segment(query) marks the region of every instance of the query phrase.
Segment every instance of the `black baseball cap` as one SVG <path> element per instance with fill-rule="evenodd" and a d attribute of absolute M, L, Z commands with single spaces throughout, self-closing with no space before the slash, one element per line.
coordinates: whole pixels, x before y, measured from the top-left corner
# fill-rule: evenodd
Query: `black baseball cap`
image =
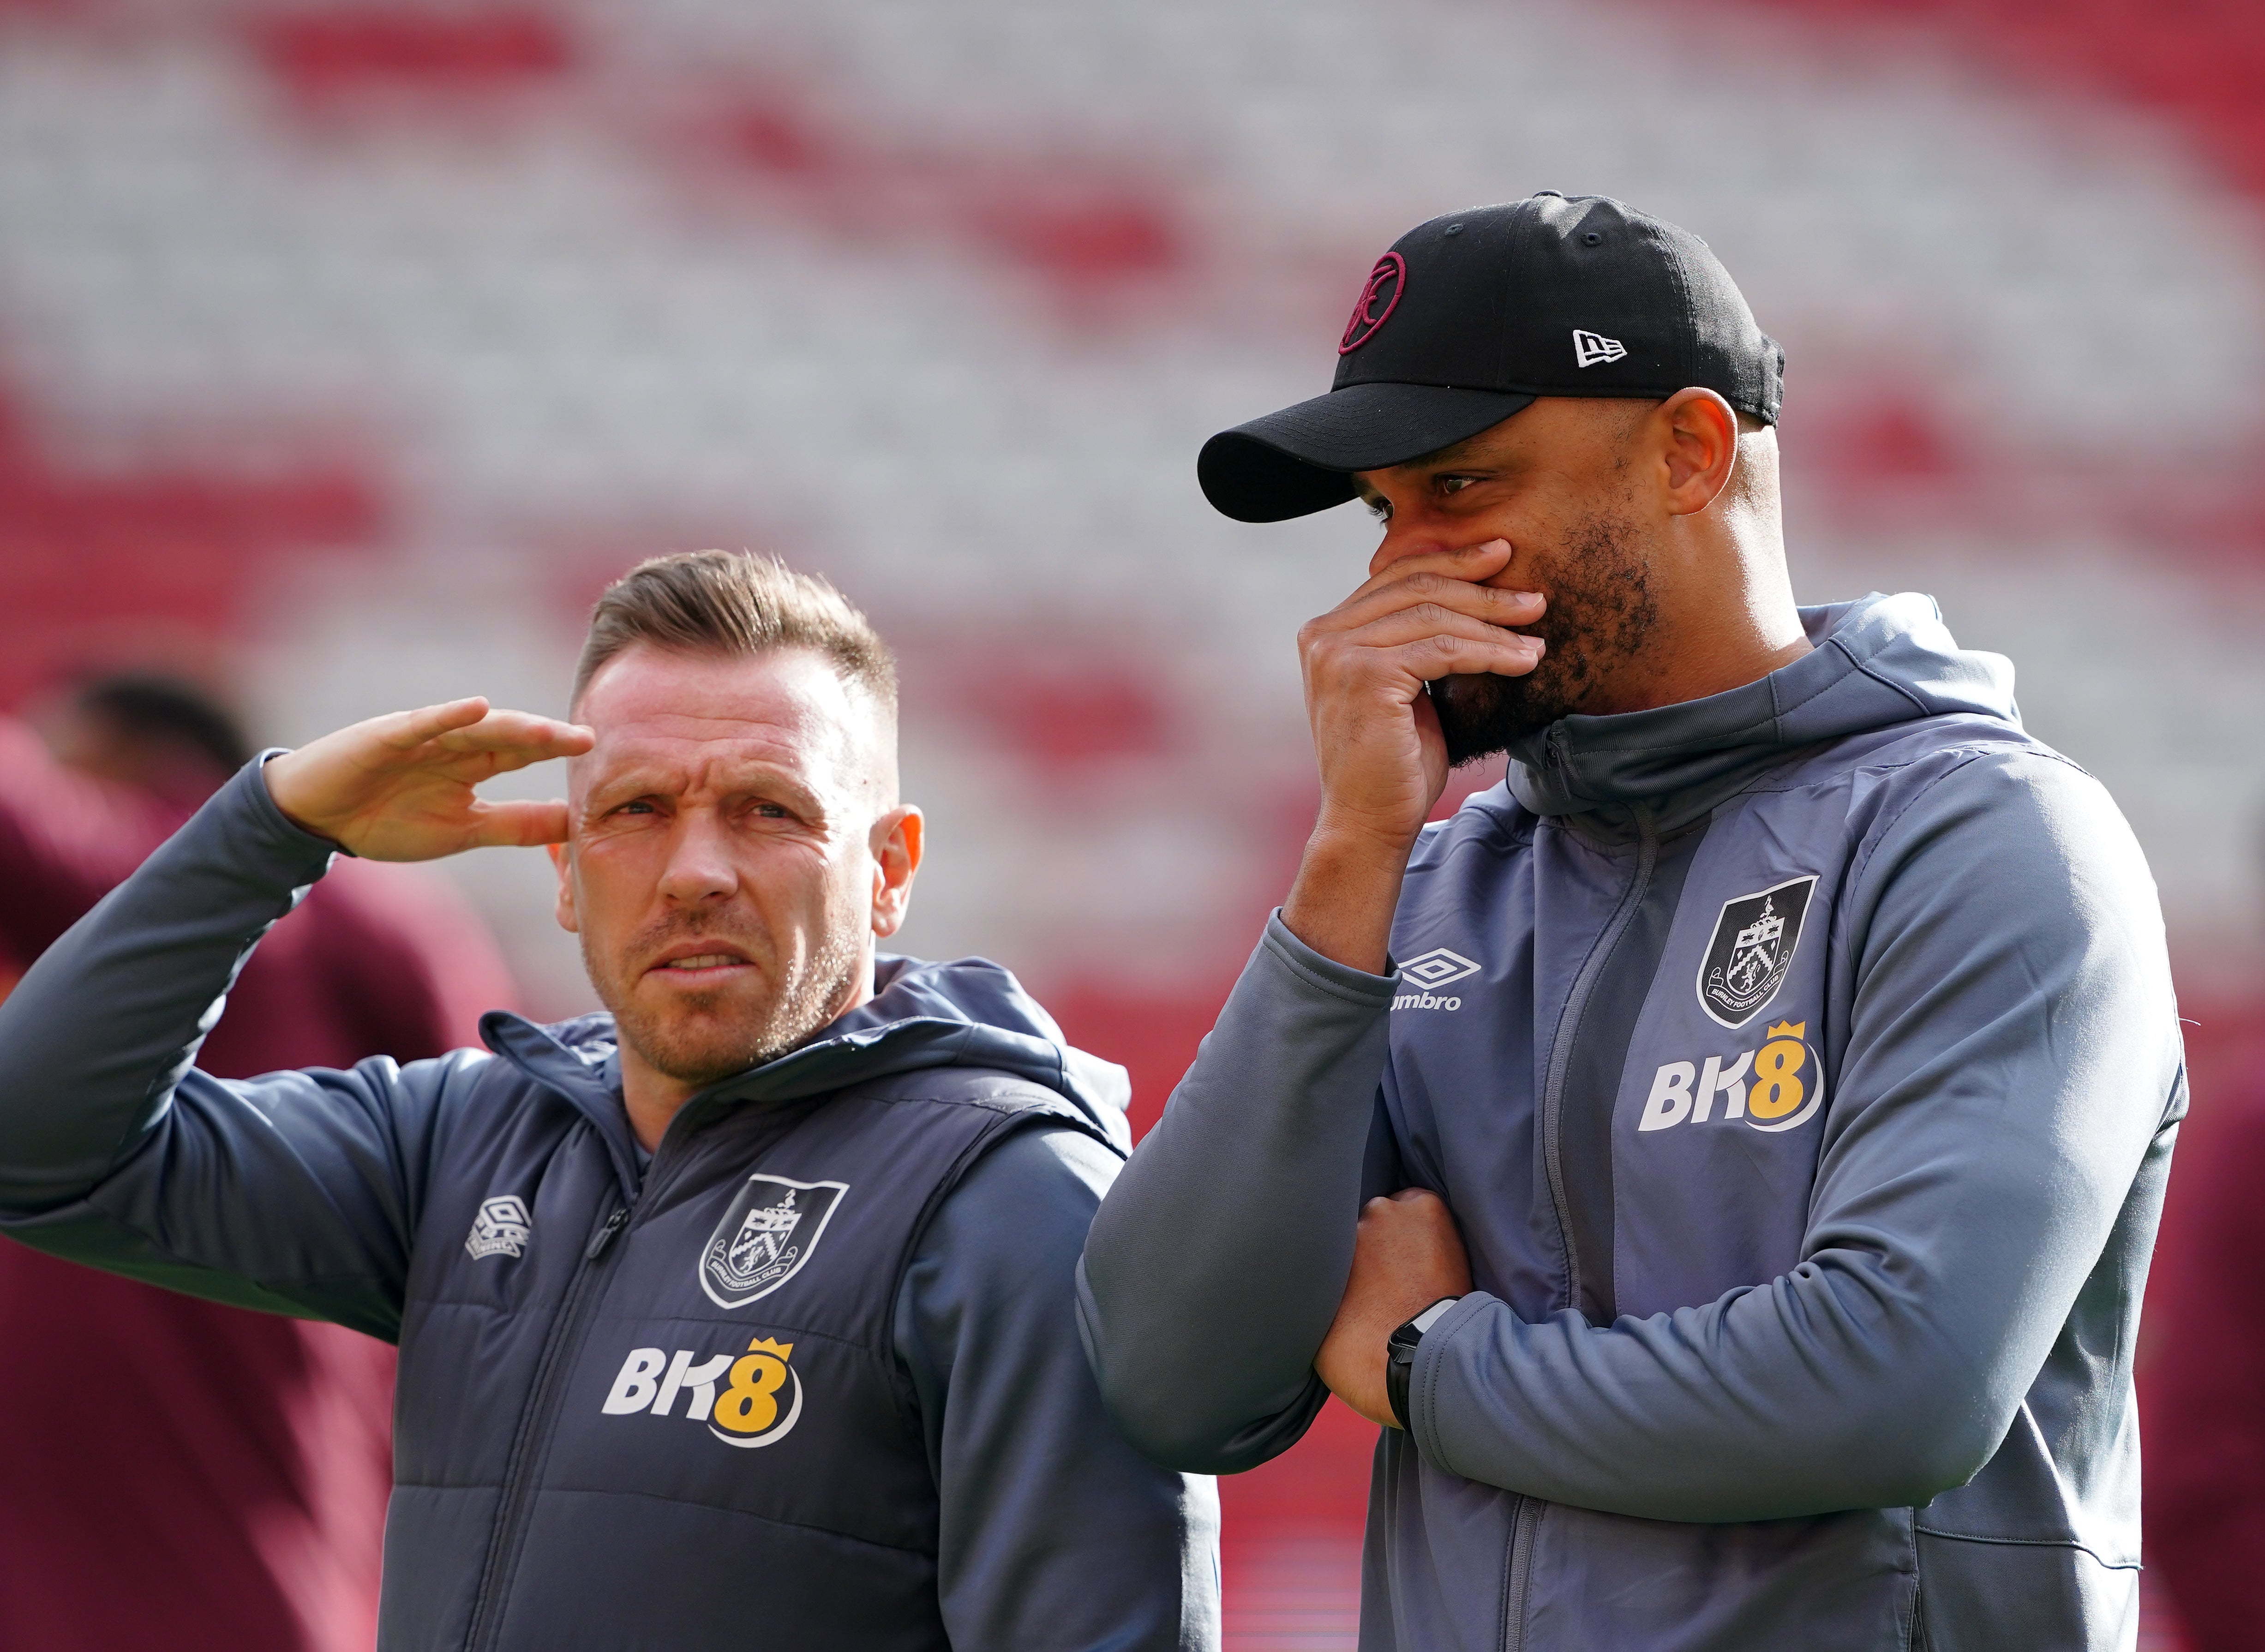
<path fill-rule="evenodd" d="M 1373 266 L 1338 346 L 1339 361 L 1331 391 L 1212 436 L 1198 457 L 1198 481 L 1210 502 L 1227 516 L 1249 522 L 1284 520 L 1353 499 L 1351 473 L 1394 466 L 1470 438 L 1547 396 L 1662 398 L 1691 385 L 1715 389 L 1737 410 L 1774 425 L 1782 400 L 1783 350 L 1760 330 L 1730 275 L 1699 237 L 1606 197 L 1541 193 L 1529 199 L 1438 217 L 1405 234 Z"/>

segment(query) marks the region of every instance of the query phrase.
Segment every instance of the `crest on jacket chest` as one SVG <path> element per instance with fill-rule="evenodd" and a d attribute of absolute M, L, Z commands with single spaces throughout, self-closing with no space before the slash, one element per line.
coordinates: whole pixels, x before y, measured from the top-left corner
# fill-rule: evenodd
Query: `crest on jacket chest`
<path fill-rule="evenodd" d="M 1725 902 L 1699 971 L 1696 986 L 1701 1008 L 1711 1019 L 1730 1029 L 1743 1026 L 1771 1001 L 1785 979 L 1795 954 L 1817 878 L 1810 874 Z"/>
<path fill-rule="evenodd" d="M 780 1288 L 805 1265 L 814 1252 L 848 1184 L 839 1182 L 803 1183 L 758 1172 L 747 1178 L 725 1212 L 703 1251 L 699 1264 L 700 1284 L 710 1299 L 726 1309 L 744 1306 Z"/>

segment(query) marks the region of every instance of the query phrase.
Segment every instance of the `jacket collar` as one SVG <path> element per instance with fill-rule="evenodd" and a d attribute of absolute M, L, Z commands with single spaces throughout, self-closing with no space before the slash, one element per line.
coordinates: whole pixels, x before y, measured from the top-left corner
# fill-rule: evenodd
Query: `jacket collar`
<path fill-rule="evenodd" d="M 1927 595 L 1873 595 L 1856 600 L 1800 611 L 1813 651 L 1755 682 L 1704 699 L 1612 717 L 1569 716 L 1514 745 L 1505 782 L 1511 794 L 1532 812 L 1550 818 L 1647 811 L 1663 831 L 1690 823 L 1804 746 L 1923 717 L 1964 713 L 2019 726 L 2011 664 L 1999 655 L 1959 649 Z"/>
<path fill-rule="evenodd" d="M 813 1098 L 859 1082 L 925 1068 L 958 1066 L 1007 1071 L 1029 1079 L 1063 1096 L 1125 1151 L 1131 1146 L 1125 1110 L 1130 1087 L 1122 1069 L 1067 1044 L 1052 1022 L 1004 969 L 980 958 L 934 964 L 889 956 L 877 961 L 876 997 L 840 1017 L 797 1050 L 697 1092 L 685 1105 L 786 1103 Z M 484 1015 L 479 1029 L 488 1048 L 530 1079 L 565 1098 L 599 1130 L 627 1190 L 641 1183 L 637 1148 L 621 1098 L 617 1035 L 612 1016 L 598 1012 L 545 1027 L 506 1011 Z"/>
<path fill-rule="evenodd" d="M 483 1041 L 491 1051 L 534 1081 L 564 1097 L 591 1122 L 605 1143 L 625 1195 L 633 1197 L 642 1178 L 639 1152 L 622 1101 L 615 1029 L 612 1015 L 597 1012 L 548 1026 L 539 1025 L 511 1012 L 498 1010 L 483 1015 L 478 1026 Z"/>

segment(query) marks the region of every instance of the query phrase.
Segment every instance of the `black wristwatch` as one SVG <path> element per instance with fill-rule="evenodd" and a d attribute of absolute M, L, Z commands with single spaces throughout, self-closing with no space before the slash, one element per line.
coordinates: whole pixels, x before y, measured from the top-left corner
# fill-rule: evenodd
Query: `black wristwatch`
<path fill-rule="evenodd" d="M 1460 1298 L 1442 1298 L 1392 1331 L 1387 1343 L 1387 1359 L 1386 1379 L 1388 1402 L 1394 1417 L 1404 1431 L 1409 1428 L 1409 1387 L 1417 1350 L 1422 1337 Z"/>

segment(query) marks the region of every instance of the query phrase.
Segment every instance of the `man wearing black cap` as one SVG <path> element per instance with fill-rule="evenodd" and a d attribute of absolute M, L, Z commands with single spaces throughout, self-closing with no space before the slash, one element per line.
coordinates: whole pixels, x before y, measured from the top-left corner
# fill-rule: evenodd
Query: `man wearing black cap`
<path fill-rule="evenodd" d="M 1213 438 L 1198 462 L 1206 496 L 1240 520 L 1274 521 L 1360 497 L 1382 523 L 1368 581 L 1299 637 L 1323 799 L 1299 874 L 1198 1059 L 1094 1223 L 1081 1271 L 1081 1314 L 1104 1396 L 1143 1449 L 1183 1469 L 1238 1472 L 1285 1450 L 1332 1390 L 1380 1424 L 1362 1611 L 1364 1648 L 2112 1648 L 2133 1643 L 2139 1534 L 2130 1349 L 2184 1086 L 2159 916 L 2144 859 L 2101 788 L 2021 728 L 2006 660 L 1958 648 L 1922 595 L 1796 608 L 1782 551 L 1774 445 L 1783 358 L 1703 242 L 1613 200 L 1545 194 L 1421 225 L 1374 266 L 1343 337 L 1331 393 Z M 1506 750 L 1507 782 L 1426 827 L 1451 766 Z"/>

